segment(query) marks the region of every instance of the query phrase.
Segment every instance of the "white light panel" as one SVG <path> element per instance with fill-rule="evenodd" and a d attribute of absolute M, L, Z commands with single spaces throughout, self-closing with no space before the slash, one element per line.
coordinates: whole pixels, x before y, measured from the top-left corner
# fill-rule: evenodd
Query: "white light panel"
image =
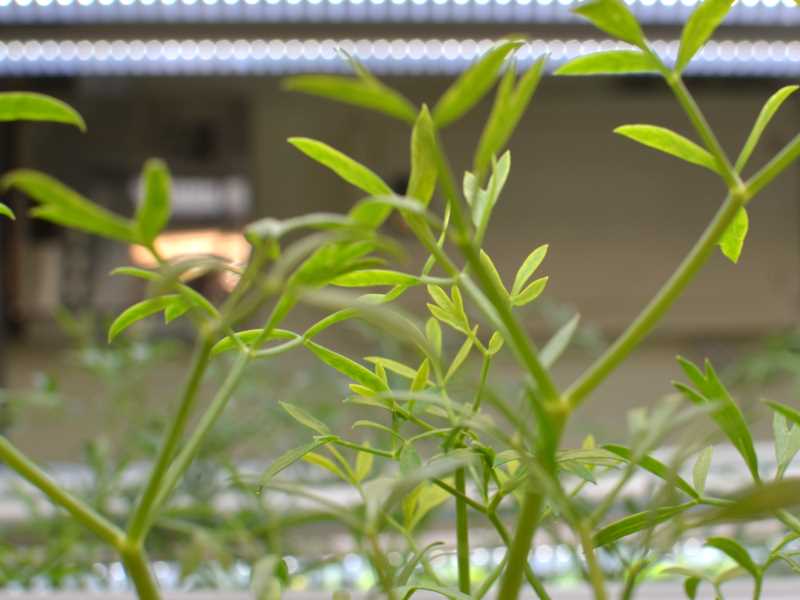
<path fill-rule="evenodd" d="M 569 10 L 579 2 L 575 0 L 0 0 L 0 23 L 34 23 L 194 22 L 397 23 L 561 23 L 579 21 Z M 737 0 L 725 23 L 759 26 L 764 25 L 800 25 L 800 10 L 792 0 Z M 699 0 L 625 0 L 643 22 L 654 24 L 682 24 Z"/>
<path fill-rule="evenodd" d="M 0 42 L 0 76 L 102 76 L 125 75 L 279 75 L 307 72 L 340 72 L 350 70 L 336 50 L 341 48 L 357 57 L 370 69 L 379 74 L 453 74 L 461 71 L 494 44 L 490 39 L 347 39 L 337 40 L 296 39 L 170 40 L 21 40 Z M 691 75 L 800 77 L 800 41 L 750 40 L 724 40 L 709 42 L 686 71 Z M 602 50 L 627 47 L 623 44 L 606 40 L 548 39 L 531 41 L 518 49 L 517 58 L 521 68 L 543 54 L 550 54 L 549 68 L 553 69 L 570 59 Z M 669 63 L 675 59 L 679 42 L 673 40 L 657 40 L 652 43 L 656 51 Z"/>

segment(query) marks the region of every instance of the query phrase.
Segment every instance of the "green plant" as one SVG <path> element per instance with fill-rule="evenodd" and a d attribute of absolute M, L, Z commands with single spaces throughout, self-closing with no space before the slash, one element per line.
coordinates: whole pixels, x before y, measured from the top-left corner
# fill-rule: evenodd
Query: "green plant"
<path fill-rule="evenodd" d="M 589 437 L 580 448 L 563 448 L 561 436 L 571 415 L 648 335 L 717 248 L 736 263 L 748 232 L 747 205 L 800 155 L 800 135 L 749 178 L 742 173 L 769 120 L 797 86 L 782 89 L 767 102 L 736 161 L 728 157 L 680 75 L 725 16 L 733 0 L 704 0 L 685 24 L 676 65 L 667 67 L 650 47 L 638 23 L 621 0 L 592 0 L 575 11 L 630 48 L 584 56 L 558 69 L 560 76 L 646 72 L 662 76 L 700 139 L 699 144 L 660 126 L 636 124 L 617 128 L 619 134 L 715 173 L 725 185 L 725 199 L 703 234 L 659 292 L 615 342 L 567 389 L 559 389 L 549 370 L 568 345 L 578 322 L 573 318 L 539 349 L 522 325 L 516 309 L 538 299 L 548 280 L 536 275 L 549 248 L 538 246 L 519 268 L 510 287 L 481 245 L 510 169 L 510 155 L 503 150 L 539 84 L 546 59 L 537 60 L 518 80 L 513 55 L 523 40 L 503 40 L 458 78 L 433 106 L 419 109 L 351 59 L 356 77 L 306 75 L 287 79 L 285 87 L 361 106 L 408 123 L 411 128 L 411 175 L 406 196 L 399 196 L 373 171 L 323 142 L 301 137 L 288 140 L 299 150 L 367 194 L 347 215 L 311 214 L 283 221 L 263 218 L 245 230 L 253 251 L 246 266 L 203 257 L 169 263 L 161 259 L 152 243 L 169 218 L 169 174 L 161 161 L 149 161 L 143 172 L 145 195 L 133 220 L 112 214 L 42 173 L 23 170 L 6 174 L 3 185 L 21 190 L 40 203 L 34 216 L 148 249 L 159 262 L 159 269 L 122 268 L 116 274 L 146 279 L 151 285 L 152 296 L 123 312 L 109 328 L 109 341 L 143 318 L 163 312 L 167 322 L 185 315 L 197 325 L 197 342 L 186 384 L 143 489 L 124 527 L 61 488 L 5 439 L 0 440 L 0 458 L 118 552 L 142 600 L 160 597 L 144 550 L 150 532 L 251 363 L 303 348 L 350 381 L 349 402 L 384 419 L 359 419 L 352 427 L 375 432 L 371 439 L 352 440 L 336 433 L 300 405 L 283 402 L 284 411 L 315 434 L 312 440 L 280 456 L 256 482 L 239 479 L 259 496 L 290 492 L 311 499 L 351 532 L 372 565 L 379 588 L 390 598 L 407 598 L 418 590 L 430 590 L 451 598 L 482 598 L 497 584 L 500 600 L 516 599 L 525 581 L 541 599 L 551 596 L 527 560 L 538 529 L 569 542 L 596 599 L 608 597 L 601 552 L 619 558 L 626 599 L 645 577 L 664 571 L 665 549 L 687 532 L 730 521 L 774 518 L 787 532 L 760 561 L 735 539 L 711 536 L 705 542 L 734 560 L 736 567 L 714 574 L 677 565 L 665 570 L 686 576 L 685 592 L 692 599 L 703 579 L 719 590 L 725 580 L 743 573 L 752 577 L 757 599 L 766 570 L 780 560 L 797 569 L 791 543 L 800 536 L 800 522 L 788 509 L 797 504 L 800 481 L 783 478 L 785 465 L 769 481 L 760 470 L 748 426 L 740 410 L 710 364 L 702 368 L 680 358 L 688 383 L 675 383 L 679 398 L 633 414 L 630 446 L 599 446 Z M 754 483 L 738 493 L 711 494 L 704 489 L 712 455 L 702 434 L 685 439 L 669 465 L 652 455 L 674 428 L 685 428 L 708 416 L 741 456 Z M 469 171 L 458 189 L 438 134 L 468 113 L 500 79 L 495 99 Z M 370 356 L 359 362 L 319 343 L 323 330 L 357 318 L 383 331 L 406 349 L 403 357 Z M 439 545 L 420 546 L 417 528 L 435 508 L 452 503 L 455 515 L 457 582 L 451 586 L 429 559 Z M 342 506 L 318 491 L 284 481 L 276 476 L 299 460 L 318 466 L 355 488 L 360 500 L 355 507 Z M 399 249 L 379 228 L 393 210 L 399 213 L 429 256 L 419 274 L 389 269 L 385 264 Z M 473 578 L 470 533 L 477 522 L 488 524 L 507 551 L 500 563 L 478 581 Z M 232 270 L 240 279 L 222 306 L 214 306 L 184 283 L 193 273 Z M 7 116 L 79 122 L 74 114 L 39 97 L 17 96 L 0 108 Z M 782 466 L 794 459 L 800 411 L 771 402 L 777 416 L 776 447 Z M 489 377 L 496 357 L 506 347 L 519 366 L 518 400 L 493 392 Z M 623 490 L 633 475 L 643 470 L 662 482 L 646 505 L 618 516 Z M 209 365 L 225 352 L 236 356 L 213 398 L 188 432 Z M 260 598 L 279 594 L 282 568 L 278 550 L 258 563 L 253 581 Z M 301 333 L 280 327 L 300 301 L 325 309 L 327 316 Z M 431 317 L 423 323 L 394 302 L 411 288 L 426 286 Z M 583 492 L 608 471 L 616 477 L 612 492 L 597 502 Z M 457 390 L 453 384 L 472 353 L 481 361 L 477 380 Z M 400 567 L 384 547 L 386 531 L 404 544 Z M 236 329 L 264 307 L 268 312 L 261 328 Z M 696 454 L 691 483 L 681 477 L 678 466 Z M 444 343 L 455 336 L 460 348 L 452 355 Z M 389 289 L 353 296 L 349 288 Z"/>

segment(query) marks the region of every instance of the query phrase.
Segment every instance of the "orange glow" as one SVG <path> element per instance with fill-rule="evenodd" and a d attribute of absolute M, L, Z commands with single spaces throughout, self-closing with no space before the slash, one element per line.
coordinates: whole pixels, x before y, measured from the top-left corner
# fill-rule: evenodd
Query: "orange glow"
<path fill-rule="evenodd" d="M 211 255 L 225 259 L 236 267 L 247 261 L 250 251 L 250 246 L 241 233 L 211 229 L 168 232 L 161 234 L 155 241 L 156 250 L 167 261 L 198 255 Z M 147 249 L 140 246 L 130 246 L 129 251 L 130 257 L 134 264 L 147 268 L 153 268 L 158 265 Z M 220 284 L 227 290 L 232 289 L 238 279 L 238 275 L 230 272 L 220 273 Z"/>

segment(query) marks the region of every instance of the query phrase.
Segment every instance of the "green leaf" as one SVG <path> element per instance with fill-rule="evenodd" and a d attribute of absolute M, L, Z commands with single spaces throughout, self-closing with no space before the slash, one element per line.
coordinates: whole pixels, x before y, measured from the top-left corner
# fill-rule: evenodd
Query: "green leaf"
<path fill-rule="evenodd" d="M 282 85 L 283 89 L 322 97 L 372 110 L 409 123 L 413 123 L 416 117 L 416 111 L 413 105 L 400 93 L 382 84 L 373 78 L 368 80 L 330 75 L 298 75 L 283 80 Z"/>
<path fill-rule="evenodd" d="M 165 309 L 176 301 L 182 298 L 177 295 L 166 295 L 144 300 L 130 307 L 124 311 L 114 320 L 109 329 L 108 334 L 108 343 L 112 341 L 123 331 L 135 323 Z"/>
<path fill-rule="evenodd" d="M 510 171 L 511 161 L 511 153 L 507 151 L 493 165 L 493 171 L 485 190 L 478 189 L 477 179 L 472 173 L 465 173 L 464 182 L 464 195 L 467 200 L 472 202 L 472 220 L 479 232 L 484 232 L 488 224 L 491 214 L 505 185 Z"/>
<path fill-rule="evenodd" d="M 738 262 L 749 227 L 749 217 L 746 209 L 742 207 L 738 211 L 730 224 L 721 237 L 718 243 L 723 254 L 734 263 Z"/>
<path fill-rule="evenodd" d="M 216 355 L 228 351 L 239 348 L 241 345 L 250 346 L 262 336 L 263 329 L 252 329 L 238 332 L 233 336 L 228 336 L 222 339 L 212 347 L 212 355 Z M 287 330 L 279 329 L 273 329 L 267 337 L 263 339 L 263 343 L 276 340 L 289 340 L 299 338 L 298 334 Z"/>
<path fill-rule="evenodd" d="M 372 469 L 374 461 L 374 454 L 360 450 L 357 454 L 354 473 L 356 482 L 361 482 L 367 477 L 368 477 Z"/>
<path fill-rule="evenodd" d="M 383 381 L 371 371 L 362 365 L 344 356 L 311 341 L 307 340 L 304 344 L 325 363 L 354 381 L 375 391 L 386 391 L 387 387 Z"/>
<path fill-rule="evenodd" d="M 692 576 L 685 579 L 684 584 L 684 590 L 688 599 L 691 600 L 695 600 L 699 586 L 702 580 L 696 576 Z"/>
<path fill-rule="evenodd" d="M 430 360 L 425 358 L 420 365 L 409 387 L 410 391 L 415 392 L 424 390 L 429 384 Z"/>
<path fill-rule="evenodd" d="M 446 491 L 434 484 L 424 482 L 412 490 L 403 501 L 402 506 L 405 525 L 409 531 L 413 531 L 420 522 L 433 510 L 448 500 L 450 496 Z"/>
<path fill-rule="evenodd" d="M 680 73 L 684 70 L 694 56 L 709 39 L 724 19 L 735 0 L 705 0 L 693 12 L 683 29 L 675 70 Z"/>
<path fill-rule="evenodd" d="M 660 69 L 660 64 L 652 55 L 636 50 L 610 50 L 577 57 L 565 64 L 555 71 L 555 75 L 570 76 L 599 75 L 646 73 L 658 73 Z"/>
<path fill-rule="evenodd" d="M 698 388 L 697 392 L 681 384 L 675 384 L 675 387 L 694 403 L 701 405 L 711 405 L 713 409 L 712 417 L 719 427 L 737 449 L 744 460 L 755 481 L 760 481 L 758 470 L 758 462 L 753 443 L 752 437 L 740 409 L 718 378 L 711 364 L 707 360 L 705 375 L 698 375 L 699 369 L 686 359 L 679 357 L 678 362 Z"/>
<path fill-rule="evenodd" d="M 513 295 L 519 294 L 523 287 L 540 266 L 547 254 L 549 247 L 546 243 L 533 250 L 520 267 L 516 274 L 511 293 Z"/>
<path fill-rule="evenodd" d="M 86 125 L 80 114 L 67 104 L 57 99 L 41 94 L 29 92 L 1 92 L 0 97 L 0 121 L 40 121 L 61 123 L 74 125 L 82 131 L 86 131 Z"/>
<path fill-rule="evenodd" d="M 511 297 L 511 301 L 514 306 L 523 306 L 533 301 L 539 297 L 544 290 L 550 278 L 546 276 L 535 280 L 520 292 L 517 294 Z"/>
<path fill-rule="evenodd" d="M 442 348 L 442 335 L 441 328 L 438 321 L 434 318 L 431 318 L 426 321 L 426 338 L 431 346 L 432 350 L 434 351 L 436 356 L 441 356 Z"/>
<path fill-rule="evenodd" d="M 507 56 L 521 45 L 521 41 L 506 41 L 499 44 L 487 53 L 477 62 L 465 71 L 461 75 L 445 92 L 440 98 L 432 111 L 433 121 L 437 127 L 442 128 L 457 120 L 471 109 L 489 90 L 494 83 L 501 67 Z"/>
<path fill-rule="evenodd" d="M 773 428 L 775 439 L 775 444 L 778 478 L 782 477 L 788 467 L 800 449 L 800 426 L 794 425 L 789 426 L 784 416 L 779 413 L 775 412 L 773 420 Z"/>
<path fill-rule="evenodd" d="M 775 511 L 796 507 L 800 502 L 800 478 L 789 478 L 782 480 L 759 484 L 750 487 L 736 495 L 732 504 L 727 506 L 707 511 L 698 524 L 702 526 L 708 524 L 723 522 L 744 520 L 753 521 L 762 518 L 774 516 Z"/>
<path fill-rule="evenodd" d="M 165 323 L 168 324 L 180 317 L 190 310 L 192 305 L 185 297 L 180 297 L 164 309 L 164 315 Z"/>
<path fill-rule="evenodd" d="M 348 216 L 332 213 L 317 212 L 282 220 L 269 217 L 258 220 L 250 224 L 246 228 L 247 237 L 254 236 L 258 238 L 277 240 L 286 235 L 302 229 L 319 229 L 323 230 L 340 228 L 353 225 Z"/>
<path fill-rule="evenodd" d="M 746 549 L 733 539 L 718 537 L 714 537 L 706 539 L 706 545 L 716 548 L 731 558 L 740 566 L 751 574 L 754 578 L 758 579 L 761 575 L 761 570 L 752 559 Z"/>
<path fill-rule="evenodd" d="M 580 315 L 576 315 L 560 328 L 545 345 L 540 352 L 540 360 L 545 367 L 549 368 L 553 366 L 569 345 L 577 329 L 580 319 Z"/>
<path fill-rule="evenodd" d="M 487 253 L 481 249 L 479 258 L 482 265 L 489 275 L 493 282 L 494 287 L 502 294 L 507 296 L 508 294 L 502 279 L 493 262 Z"/>
<path fill-rule="evenodd" d="M 574 12 L 589 20 L 599 29 L 616 38 L 643 49 L 647 47 L 644 35 L 635 17 L 622 0 L 592 0 L 576 8 Z"/>
<path fill-rule="evenodd" d="M 494 355 L 501 350 L 504 344 L 504 338 L 500 332 L 496 331 L 492 335 L 489 341 L 487 350 L 490 355 Z"/>
<path fill-rule="evenodd" d="M 435 191 L 438 173 L 437 160 L 434 150 L 436 146 L 433 121 L 427 106 L 423 106 L 415 122 L 411 139 L 411 168 L 408 186 L 406 194 L 410 197 L 419 200 L 425 207 L 429 204 Z"/>
<path fill-rule="evenodd" d="M 331 170 L 344 180 L 373 196 L 393 195 L 393 191 L 379 176 L 369 169 L 341 152 L 322 142 L 308 138 L 294 137 L 287 141 L 310 158 L 318 162 Z M 371 221 L 360 223 L 364 226 L 378 227 L 388 215 L 388 208 L 373 217 Z"/>
<path fill-rule="evenodd" d="M 711 464 L 713 453 L 713 446 L 708 446 L 699 454 L 697 459 L 693 468 L 693 484 L 698 493 L 702 495 L 704 492 L 707 478 Z"/>
<path fill-rule="evenodd" d="M 304 456 L 320 447 L 337 439 L 336 436 L 325 436 L 317 437 L 314 441 L 286 452 L 276 459 L 263 474 L 260 479 L 260 485 L 265 485 L 281 472 L 298 461 L 304 458 Z"/>
<path fill-rule="evenodd" d="M 17 219 L 13 212 L 6 204 L 0 203 L 0 215 L 3 215 L 13 220 Z"/>
<path fill-rule="evenodd" d="M 314 431 L 320 435 L 325 436 L 330 435 L 330 430 L 328 426 L 302 408 L 293 404 L 286 402 L 279 402 L 279 404 L 292 418 L 302 425 Z"/>
<path fill-rule="evenodd" d="M 345 482 L 351 483 L 350 479 L 345 472 L 331 460 L 328 458 L 315 452 L 308 452 L 301 458 L 306 462 L 320 467 L 328 471 Z"/>
<path fill-rule="evenodd" d="M 471 351 L 474 344 L 474 334 L 477 330 L 477 325 L 473 331 L 473 336 L 467 337 L 454 358 L 445 376 L 445 382 L 449 381 L 467 359 Z"/>
<path fill-rule="evenodd" d="M 169 220 L 171 209 L 171 201 L 170 197 L 171 189 L 170 173 L 162 160 L 152 159 L 146 162 L 142 175 L 144 195 L 139 204 L 135 218 L 136 226 L 143 245 L 150 245 L 164 228 Z"/>
<path fill-rule="evenodd" d="M 405 585 L 414 573 L 417 567 L 425 556 L 436 547 L 445 546 L 444 542 L 432 542 L 418 552 L 413 555 L 403 567 L 402 571 L 399 572 L 396 577 L 396 583 L 399 585 Z"/>
<path fill-rule="evenodd" d="M 422 465 L 422 460 L 414 446 L 410 444 L 405 444 L 401 450 L 398 459 L 398 463 L 400 471 L 403 475 L 409 475 L 417 471 Z"/>
<path fill-rule="evenodd" d="M 767 404 L 772 410 L 781 415 L 796 426 L 800 426 L 800 411 L 786 405 L 772 401 L 766 401 L 765 404 Z"/>
<path fill-rule="evenodd" d="M 394 591 L 401 600 L 408 600 L 418 591 L 425 591 L 434 593 L 445 597 L 451 600 L 472 600 L 471 596 L 452 589 L 428 584 L 414 584 L 414 585 L 398 587 Z"/>
<path fill-rule="evenodd" d="M 132 223 L 97 205 L 51 177 L 37 171 L 21 169 L 8 173 L 2 180 L 2 187 L 7 188 L 15 187 L 43 205 L 32 210 L 31 215 L 65 226 L 129 243 L 136 243 L 136 234 Z"/>
<path fill-rule="evenodd" d="M 658 525 L 667 521 L 691 508 L 695 505 L 692 501 L 684 504 L 673 506 L 668 506 L 633 514 L 613 522 L 596 533 L 593 539 L 595 547 L 601 547 L 615 542 L 623 538 L 641 531 L 651 529 Z"/>
<path fill-rule="evenodd" d="M 611 444 L 603 446 L 603 448 L 623 458 L 628 462 L 634 463 L 668 483 L 674 485 L 690 497 L 696 499 L 699 497 L 698 492 L 682 478 L 672 469 L 660 461 L 651 456 L 647 455 L 635 458 L 630 449 L 619 445 Z"/>
<path fill-rule="evenodd" d="M 516 66 L 513 62 L 508 66 L 499 86 L 491 113 L 482 133 L 474 159 L 474 172 L 480 179 L 485 174 L 494 156 L 500 153 L 506 145 L 528 107 L 541 79 L 546 61 L 546 56 L 542 56 L 534 62 L 519 81 L 515 89 L 513 89 L 516 75 Z"/>
<path fill-rule="evenodd" d="M 629 138 L 642 144 L 684 160 L 690 163 L 705 167 L 719 174 L 719 168 L 715 159 L 708 151 L 685 137 L 670 130 L 659 126 L 635 124 L 617 127 L 614 132 Z"/>
<path fill-rule="evenodd" d="M 800 88 L 797 84 L 783 87 L 769 98 L 763 107 L 748 137 L 736 162 L 735 166 L 736 172 L 741 172 L 745 167 L 757 145 L 764 131 L 776 113 L 786 100 Z"/>
<path fill-rule="evenodd" d="M 412 380 L 416 377 L 417 372 L 413 368 L 394 360 L 375 356 L 369 356 L 364 359 L 373 364 L 380 365 L 387 370 L 397 374 L 407 379 Z"/>
<path fill-rule="evenodd" d="M 413 275 L 389 270 L 373 269 L 353 271 L 337 277 L 331 281 L 332 284 L 343 287 L 361 287 L 395 285 L 412 286 L 420 283 L 419 278 Z"/>

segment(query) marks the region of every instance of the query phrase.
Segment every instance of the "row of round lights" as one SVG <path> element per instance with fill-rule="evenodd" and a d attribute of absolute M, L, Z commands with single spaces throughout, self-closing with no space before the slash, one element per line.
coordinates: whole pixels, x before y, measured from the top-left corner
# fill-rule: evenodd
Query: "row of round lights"
<path fill-rule="evenodd" d="M 331 39 L 245 40 L 37 40 L 0 42 L 0 75 L 218 74 L 278 74 L 313 71 L 329 72 L 348 70 L 338 51 L 343 50 L 357 57 L 377 73 L 420 73 L 441 74 L 459 72 L 494 45 L 495 41 L 487 39 L 385 39 L 335 40 Z M 790 76 L 800 74 L 800 41 L 726 40 L 708 43 L 690 67 L 689 73 L 709 75 Z M 547 39 L 526 43 L 516 53 L 521 68 L 543 54 L 550 54 L 549 66 L 553 68 L 571 59 L 599 51 L 627 47 L 623 44 L 607 40 Z M 669 63 L 677 56 L 678 42 L 674 40 L 655 40 L 652 47 Z"/>
<path fill-rule="evenodd" d="M 568 21 L 577 18 L 567 9 L 576 5 L 579 0 L 0 0 L 0 23 L 64 21 L 68 22 L 159 21 L 263 20 L 268 21 L 363 21 L 431 19 L 446 22 L 509 21 L 548 22 Z M 787 25 L 800 23 L 800 10 L 796 9 L 795 0 L 738 0 L 731 11 L 730 22 L 746 24 L 774 24 Z M 681 22 L 700 0 L 625 0 L 643 21 L 673 23 Z"/>

